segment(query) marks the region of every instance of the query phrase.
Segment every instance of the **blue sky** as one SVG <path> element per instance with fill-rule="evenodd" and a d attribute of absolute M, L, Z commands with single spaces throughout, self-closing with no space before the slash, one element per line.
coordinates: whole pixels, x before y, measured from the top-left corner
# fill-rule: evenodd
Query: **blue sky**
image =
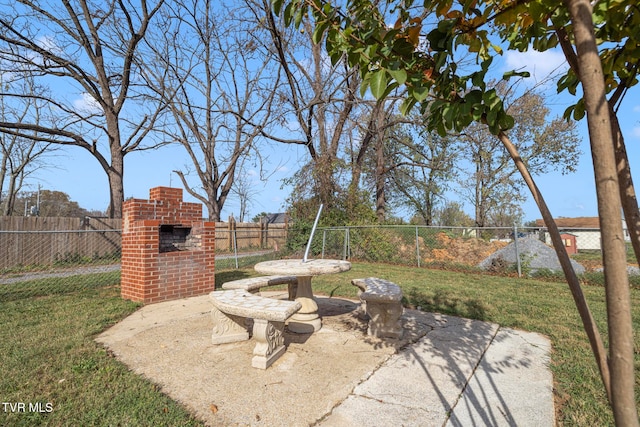
<path fill-rule="evenodd" d="M 592 160 L 590 150 L 586 118 L 577 123 L 580 137 L 582 154 L 580 158 L 577 172 L 565 175 L 556 172 L 534 177 L 554 217 L 598 216 Z M 636 85 L 627 94 L 618 113 L 621 129 L 624 136 L 637 193 L 640 188 L 640 165 L 638 161 L 640 157 L 640 88 Z M 533 74 L 530 80 L 541 80 L 555 69 L 564 70 L 566 66 L 563 54 L 558 50 L 553 50 L 542 53 L 531 50 L 523 53 L 508 51 L 504 54 L 502 69 L 506 71 L 512 69 L 525 69 Z M 554 83 L 545 90 L 547 107 L 551 110 L 551 116 L 562 115 L 566 108 L 576 102 L 577 98 L 565 93 L 558 95 Z M 530 196 L 523 207 L 526 220 L 541 218 L 535 203 Z"/>
<path fill-rule="evenodd" d="M 65 192 L 85 209 L 105 210 L 108 203 L 108 185 L 106 176 L 95 159 L 83 150 L 76 147 L 67 147 L 50 161 L 57 166 L 38 171 L 30 180 L 28 190 L 34 190 L 39 183 L 43 188 Z M 582 153 L 577 172 L 567 175 L 556 172 L 534 177 L 554 217 L 597 216 L 597 206 L 586 119 L 578 124 L 582 142 Z M 289 192 L 289 188 L 282 188 L 282 180 L 289 177 L 308 160 L 308 152 L 299 146 L 273 144 L 265 149 L 268 159 L 265 170 L 270 177 L 267 182 L 260 182 L 257 169 L 248 169 L 247 174 L 254 194 L 249 207 L 248 219 L 260 212 L 279 212 L 284 210 L 284 204 Z M 187 155 L 180 146 L 163 148 L 156 151 L 132 153 L 125 157 L 125 197 L 148 198 L 150 188 L 158 186 L 181 187 L 181 183 L 172 170 L 181 168 L 188 163 Z M 636 186 L 640 188 L 640 174 L 638 162 L 640 158 L 640 89 L 636 86 L 627 95 L 619 112 L 619 120 L 625 139 Z M 523 53 L 506 52 L 499 65 L 505 70 L 525 68 L 533 74 L 530 80 L 541 79 L 565 62 L 561 53 L 552 51 L 543 53 L 530 51 Z M 554 115 L 561 115 L 567 106 L 576 101 L 569 95 L 557 95 L 553 84 L 548 89 L 547 105 Z M 526 221 L 542 217 L 530 196 L 523 206 Z M 223 211 L 222 218 L 226 219 L 232 213 L 238 218 L 239 206 L 237 200 L 229 199 Z M 196 201 L 184 191 L 185 201 Z M 465 210 L 470 214 L 474 211 L 470 205 Z M 80 105 L 84 100 L 78 99 Z"/>

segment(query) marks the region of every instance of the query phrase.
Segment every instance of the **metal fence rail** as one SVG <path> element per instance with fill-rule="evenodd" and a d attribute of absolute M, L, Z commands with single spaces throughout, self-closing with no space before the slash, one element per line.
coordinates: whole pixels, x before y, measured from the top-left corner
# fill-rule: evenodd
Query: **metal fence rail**
<path fill-rule="evenodd" d="M 0 302 L 19 298 L 69 292 L 89 288 L 105 286 L 118 286 L 120 282 L 121 240 L 121 230 L 107 229 L 81 229 L 77 230 L 0 230 Z M 275 257 L 278 249 L 285 246 L 286 231 L 279 227 L 239 227 L 231 229 L 216 229 L 216 239 L 221 242 L 221 248 L 216 250 L 216 271 L 251 266 L 260 261 Z"/>
<path fill-rule="evenodd" d="M 546 228 L 516 227 L 489 227 L 481 228 L 404 225 L 391 226 L 352 226 L 319 228 L 312 243 L 313 254 L 318 257 L 349 259 L 355 261 L 378 262 L 425 267 L 433 267 L 449 269 L 487 269 L 488 258 L 499 250 L 503 257 L 497 261 L 492 260 L 488 268 L 492 273 L 513 274 L 521 277 L 527 275 L 563 277 Z M 560 230 L 566 251 L 574 261 L 576 270 L 590 281 L 603 282 L 600 243 L 600 231 L 596 229 L 574 229 Z M 634 255 L 629 244 L 629 257 L 631 275 L 637 272 Z"/>
<path fill-rule="evenodd" d="M 537 229 L 527 230 L 513 228 L 478 228 L 410 225 L 392 225 L 387 226 L 359 226 L 327 227 L 318 229 L 318 234 L 312 245 L 321 256 L 341 257 L 343 259 L 354 259 L 366 261 L 381 261 L 394 263 L 420 266 L 426 262 L 437 260 L 453 260 L 456 254 L 448 253 L 443 249 L 452 249 L 452 242 L 512 242 L 514 235 L 538 238 Z M 472 249 L 478 249 L 478 245 L 471 244 Z M 490 247 L 501 246 L 488 244 Z M 460 260 L 466 264 L 468 260 Z"/>
<path fill-rule="evenodd" d="M 492 254 L 511 244 L 515 245 L 516 259 L 514 263 L 493 262 L 490 267 L 492 274 L 531 275 L 533 262 L 539 256 L 528 251 L 529 241 L 534 240 L 543 245 L 549 242 L 548 234 L 544 228 L 485 228 L 406 226 L 351 226 L 318 228 L 311 243 L 309 257 L 346 259 L 357 261 L 398 264 L 426 268 L 437 268 L 478 272 L 480 263 Z M 0 230 L 0 301 L 18 298 L 64 292 L 99 286 L 118 286 L 120 279 L 120 231 L 111 229 L 49 230 Z M 252 266 L 259 261 L 287 255 L 299 256 L 290 252 L 305 248 L 287 248 L 294 241 L 307 243 L 309 232 L 298 232 L 293 229 L 236 227 L 227 229 L 219 228 L 217 232 L 221 247 L 216 248 L 216 271 Z M 562 231 L 565 246 L 573 260 L 584 267 L 584 280 L 603 284 L 599 229 L 572 229 Z M 637 273 L 634 256 L 630 249 L 628 258 L 631 273 Z M 562 272 L 550 272 L 552 276 L 562 280 Z M 631 285 L 640 280 L 637 274 Z"/>

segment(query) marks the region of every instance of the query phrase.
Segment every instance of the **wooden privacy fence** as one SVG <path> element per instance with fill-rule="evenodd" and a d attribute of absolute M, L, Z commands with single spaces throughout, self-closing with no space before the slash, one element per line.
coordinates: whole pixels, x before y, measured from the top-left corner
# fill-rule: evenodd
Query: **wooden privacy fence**
<path fill-rule="evenodd" d="M 121 248 L 121 231 L 122 223 L 121 219 L 45 217 L 0 217 L 0 269 L 7 269 L 17 267 L 58 265 L 68 263 L 92 263 L 97 261 L 119 263 Z M 216 252 L 221 253 L 245 252 L 253 250 L 278 249 L 283 248 L 287 237 L 287 224 L 239 223 L 231 222 L 216 222 Z"/>
<path fill-rule="evenodd" d="M 108 259 L 114 262 L 119 262 L 121 247 L 120 220 L 93 218 L 37 217 L 0 217 L 0 269 L 25 266 L 62 264 L 69 263 L 87 263 L 102 259 Z"/>
<path fill-rule="evenodd" d="M 277 223 L 273 224 L 263 223 L 239 223 L 232 220 L 228 222 L 216 222 L 216 252 L 223 252 L 245 251 L 253 249 L 259 250 L 268 249 L 282 249 L 286 243 L 288 227 L 286 223 Z"/>

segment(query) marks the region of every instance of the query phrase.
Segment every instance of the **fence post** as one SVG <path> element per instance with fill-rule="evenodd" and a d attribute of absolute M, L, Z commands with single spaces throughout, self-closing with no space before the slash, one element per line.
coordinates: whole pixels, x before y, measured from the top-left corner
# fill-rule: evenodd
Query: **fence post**
<path fill-rule="evenodd" d="M 417 266 L 420 267 L 421 266 L 420 259 L 419 240 L 418 230 L 418 226 L 416 226 L 415 229 L 415 236 L 416 248 L 417 262 Z"/>
<path fill-rule="evenodd" d="M 235 268 L 238 269 L 238 261 L 237 242 L 236 230 L 234 227 L 233 234 L 233 246 L 235 262 Z"/>
<path fill-rule="evenodd" d="M 284 219 L 284 242 L 283 246 L 287 247 L 286 246 L 288 241 L 289 223 L 289 217 L 288 212 L 285 212 Z"/>
<path fill-rule="evenodd" d="M 348 235 L 348 227 L 345 227 L 345 232 L 343 250 L 343 260 L 346 260 L 347 255 Z"/>
<path fill-rule="evenodd" d="M 321 258 L 324 259 L 325 250 L 326 238 L 326 230 L 327 229 L 323 230 L 322 251 L 322 253 Z"/>
<path fill-rule="evenodd" d="M 231 235 L 235 232 L 235 220 L 233 216 L 231 215 L 228 219 L 228 247 L 230 251 L 234 250 L 235 244 L 235 236 Z"/>
<path fill-rule="evenodd" d="M 521 262 L 519 253 L 518 242 L 518 236 L 517 225 L 514 223 L 513 229 L 514 237 L 515 254 L 516 256 L 517 269 L 518 277 L 522 277 L 521 270 Z"/>

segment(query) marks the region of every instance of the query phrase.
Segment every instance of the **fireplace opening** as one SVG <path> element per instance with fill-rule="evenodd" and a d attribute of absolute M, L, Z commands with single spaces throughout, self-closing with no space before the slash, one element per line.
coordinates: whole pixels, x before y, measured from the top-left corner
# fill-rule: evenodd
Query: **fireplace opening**
<path fill-rule="evenodd" d="M 190 250 L 194 249 L 194 243 L 191 237 L 191 227 L 187 227 L 165 224 L 160 225 L 159 234 L 159 253 Z"/>

